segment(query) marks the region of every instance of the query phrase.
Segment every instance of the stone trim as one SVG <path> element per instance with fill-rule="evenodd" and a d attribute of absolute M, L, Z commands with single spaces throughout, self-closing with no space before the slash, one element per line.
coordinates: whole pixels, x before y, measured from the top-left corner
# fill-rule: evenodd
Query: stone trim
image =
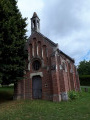
<path fill-rule="evenodd" d="M 62 65 L 59 66 L 60 68 L 61 71 L 63 69 L 62 66 Z"/>
<path fill-rule="evenodd" d="M 30 76 L 31 80 L 33 76 L 41 75 L 39 76 L 43 77 L 43 73 L 41 72 L 37 72 L 35 73 L 31 73 Z"/>
<path fill-rule="evenodd" d="M 28 64 L 28 69 L 30 72 L 30 61 Z"/>
<path fill-rule="evenodd" d="M 67 101 L 68 99 L 68 93 L 67 92 L 63 92 L 62 91 L 61 96 L 62 101 Z"/>

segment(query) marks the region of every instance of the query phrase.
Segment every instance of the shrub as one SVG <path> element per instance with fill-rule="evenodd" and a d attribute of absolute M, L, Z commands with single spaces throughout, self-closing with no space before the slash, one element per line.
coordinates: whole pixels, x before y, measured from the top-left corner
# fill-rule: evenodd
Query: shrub
<path fill-rule="evenodd" d="M 68 94 L 69 99 L 72 100 L 77 99 L 79 96 L 78 92 L 74 91 L 69 91 Z"/>

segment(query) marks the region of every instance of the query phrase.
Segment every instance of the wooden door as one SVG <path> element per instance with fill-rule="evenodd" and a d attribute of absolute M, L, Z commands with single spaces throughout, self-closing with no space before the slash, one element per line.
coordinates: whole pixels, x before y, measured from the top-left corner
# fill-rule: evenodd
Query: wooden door
<path fill-rule="evenodd" d="M 40 76 L 34 76 L 32 79 L 32 84 L 33 98 L 36 99 L 41 99 L 42 97 L 42 81 Z"/>

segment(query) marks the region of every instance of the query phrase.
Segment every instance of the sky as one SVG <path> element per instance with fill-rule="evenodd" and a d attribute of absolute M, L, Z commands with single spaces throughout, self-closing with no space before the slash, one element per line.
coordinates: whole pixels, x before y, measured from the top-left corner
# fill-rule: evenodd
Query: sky
<path fill-rule="evenodd" d="M 40 19 L 40 31 L 43 35 L 47 37 L 51 40 L 59 45 L 59 49 L 63 51 L 64 53 L 68 55 L 75 60 L 75 64 L 78 65 L 80 61 L 87 60 L 87 61 L 90 60 L 90 0 L 18 0 L 18 4 L 17 2 L 18 8 L 19 8 L 23 18 L 26 17 L 27 19 L 27 33 L 26 33 L 28 37 L 31 35 L 31 23 L 30 19 L 35 11 Z"/>

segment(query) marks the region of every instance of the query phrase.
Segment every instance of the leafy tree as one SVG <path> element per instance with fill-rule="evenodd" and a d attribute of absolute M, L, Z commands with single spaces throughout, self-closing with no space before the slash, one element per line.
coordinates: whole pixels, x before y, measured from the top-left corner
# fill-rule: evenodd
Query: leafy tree
<path fill-rule="evenodd" d="M 90 61 L 84 61 L 86 60 L 82 61 L 79 63 L 78 69 L 79 75 L 90 75 Z"/>
<path fill-rule="evenodd" d="M 25 34 L 26 32 L 26 18 L 22 18 L 21 14 L 18 9 L 16 0 L 0 0 L 0 81 L 1 79 L 3 84 L 4 83 L 8 84 L 12 82 L 16 82 L 17 80 L 22 79 L 24 72 L 23 72 L 25 68 L 25 56 L 26 56 L 24 48 L 25 47 L 25 43 L 27 38 Z"/>

